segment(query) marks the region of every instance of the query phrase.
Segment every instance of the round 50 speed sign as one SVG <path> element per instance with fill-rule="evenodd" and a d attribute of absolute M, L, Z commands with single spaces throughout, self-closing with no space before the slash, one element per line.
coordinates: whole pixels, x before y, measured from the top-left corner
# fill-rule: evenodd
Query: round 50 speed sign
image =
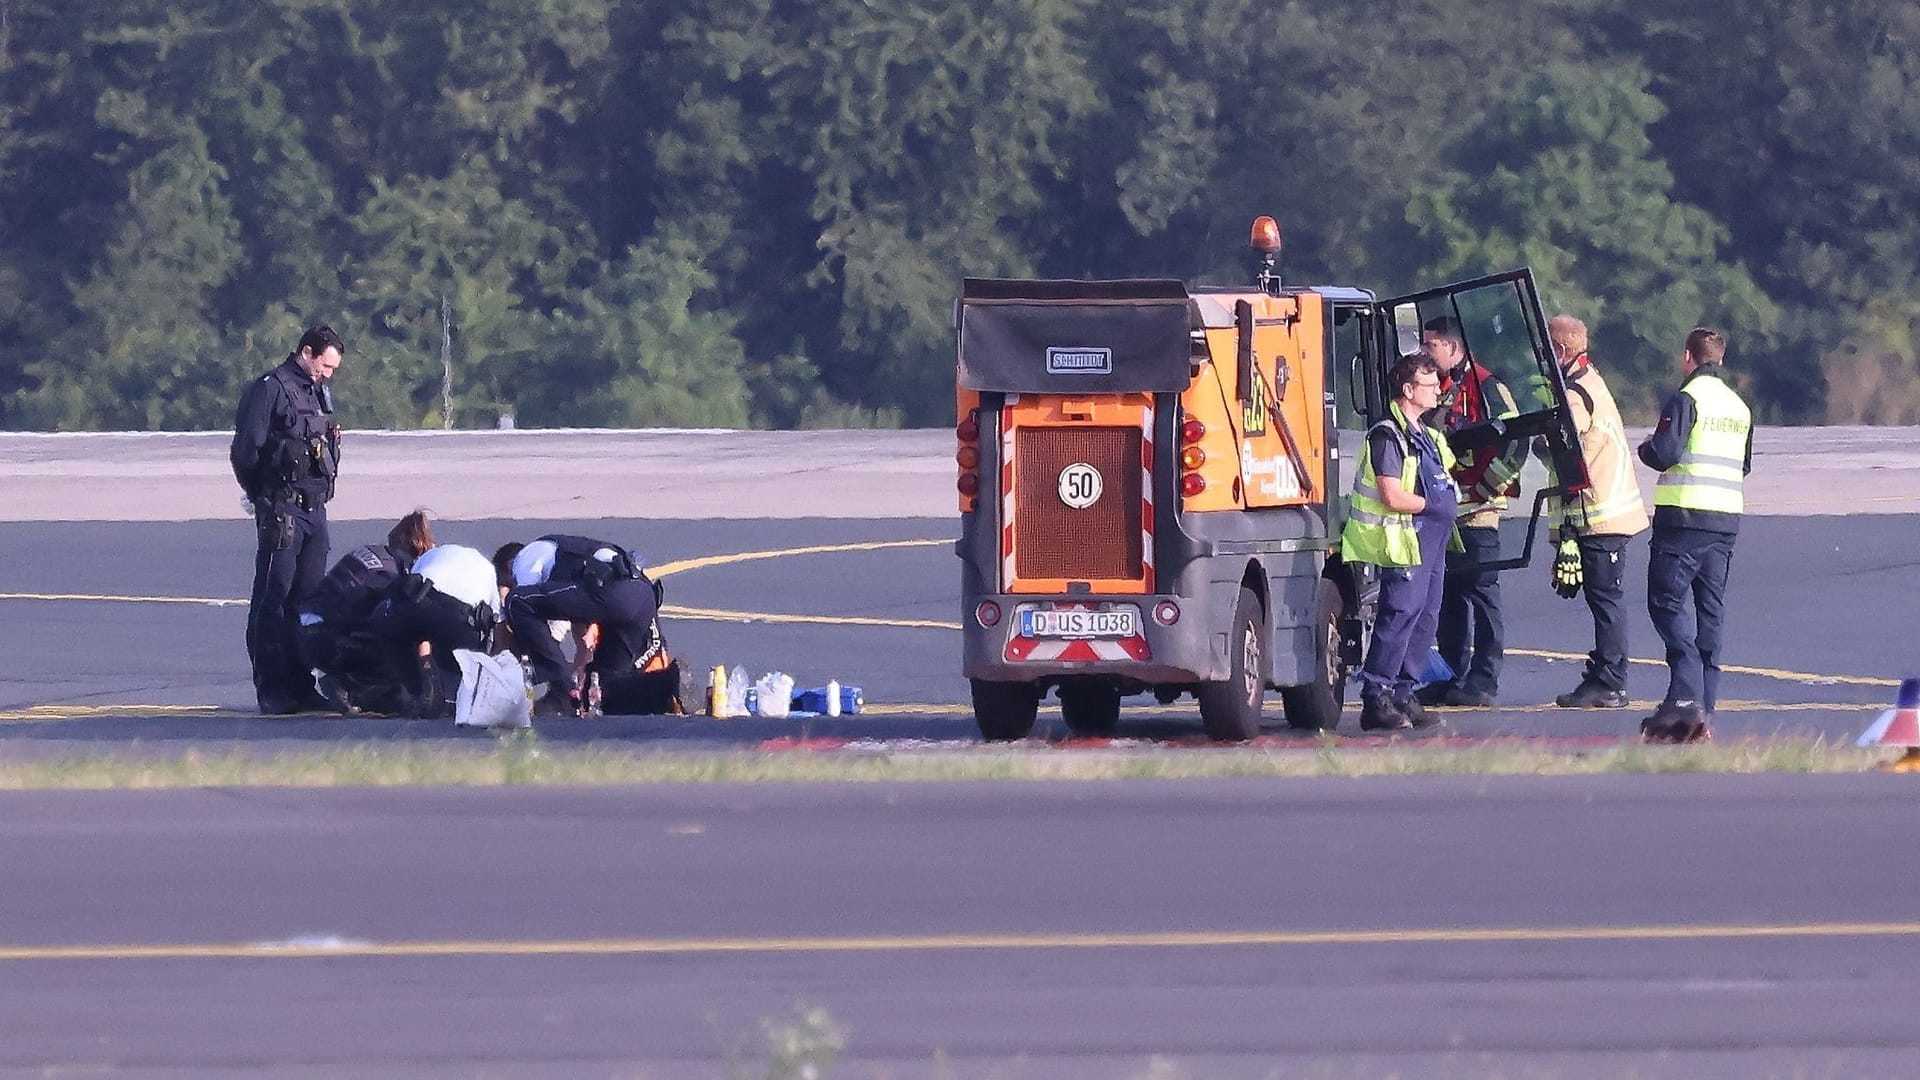
<path fill-rule="evenodd" d="M 1082 462 L 1075 462 L 1064 467 L 1058 475 L 1058 494 L 1063 504 L 1075 509 L 1085 509 L 1097 502 L 1103 491 L 1102 475 L 1092 465 Z"/>

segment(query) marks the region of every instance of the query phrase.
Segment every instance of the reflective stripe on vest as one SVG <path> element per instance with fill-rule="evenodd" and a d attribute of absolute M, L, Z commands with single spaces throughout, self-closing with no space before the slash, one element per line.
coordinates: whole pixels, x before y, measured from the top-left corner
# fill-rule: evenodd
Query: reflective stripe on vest
<path fill-rule="evenodd" d="M 1750 410 L 1731 388 L 1714 376 L 1690 379 L 1681 390 L 1692 399 L 1697 413 L 1680 461 L 1661 474 L 1654 497 L 1655 505 L 1691 510 L 1743 514 L 1744 463 L 1751 420 Z"/>

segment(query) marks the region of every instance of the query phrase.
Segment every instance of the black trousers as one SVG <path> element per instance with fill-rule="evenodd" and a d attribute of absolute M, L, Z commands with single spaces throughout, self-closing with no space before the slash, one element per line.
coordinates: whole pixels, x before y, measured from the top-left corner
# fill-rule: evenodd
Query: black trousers
<path fill-rule="evenodd" d="M 1613 691 L 1626 688 L 1629 644 L 1624 584 L 1626 567 L 1625 550 L 1631 537 L 1616 535 L 1590 535 L 1577 538 L 1581 558 L 1583 581 L 1582 591 L 1593 618 L 1595 627 L 1595 647 L 1589 654 L 1583 680 Z"/>
<path fill-rule="evenodd" d="M 1670 680 L 1663 704 L 1697 703 L 1710 714 L 1717 704 L 1725 593 L 1736 534 L 1694 529 L 1655 526 L 1650 545 L 1648 577 L 1648 610 L 1653 623 L 1665 645 Z"/>
<path fill-rule="evenodd" d="M 315 589 L 327 570 L 330 540 L 324 503 L 316 499 L 307 507 L 297 501 L 283 500 L 256 515 L 257 552 L 246 634 L 246 642 L 256 694 L 264 708 L 268 699 L 297 700 L 313 694 L 310 674 L 302 662 L 295 638 L 298 604 Z"/>
<path fill-rule="evenodd" d="M 431 589 L 416 597 L 397 592 L 381 602 L 369 619 L 366 633 L 386 646 L 388 670 L 398 670 L 417 701 L 417 716 L 436 717 L 449 714 L 459 686 L 461 672 L 454 651 L 462 649 L 484 652 L 490 648 L 492 635 L 491 609 L 482 612 L 445 593 Z M 418 651 L 421 641 L 429 644 L 431 664 L 422 664 Z"/>
<path fill-rule="evenodd" d="M 1454 567 L 1498 560 L 1501 547 L 1498 528 L 1474 526 L 1459 529 L 1465 551 L 1449 554 L 1437 631 L 1437 644 L 1442 657 L 1455 672 L 1454 685 L 1467 692 L 1497 694 L 1504 653 L 1504 630 L 1498 573 L 1479 569 L 1458 569 Z"/>
<path fill-rule="evenodd" d="M 305 663 L 333 677 L 357 708 L 366 712 L 397 716 L 419 715 L 422 710 L 417 657 L 410 646 L 399 646 L 370 632 L 364 624 L 349 628 L 324 623 L 301 627 L 296 634 Z"/>
<path fill-rule="evenodd" d="M 575 580 L 514 587 L 506 599 L 506 618 L 515 640 L 531 663 L 533 680 L 565 687 L 571 672 L 560 643 L 551 636 L 545 623 L 554 620 L 600 624 L 600 638 L 594 658 L 594 668 L 602 672 L 603 689 L 613 676 L 631 671 L 636 659 L 648 644 L 658 605 L 653 583 L 644 578 L 617 579 L 596 587 Z"/>

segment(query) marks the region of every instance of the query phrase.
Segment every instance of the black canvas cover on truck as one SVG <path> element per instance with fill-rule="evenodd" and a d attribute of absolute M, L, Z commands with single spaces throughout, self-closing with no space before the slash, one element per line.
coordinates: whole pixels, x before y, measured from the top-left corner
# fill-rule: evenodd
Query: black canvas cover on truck
<path fill-rule="evenodd" d="M 1189 385 L 1192 317 L 1187 292 L 1180 281 L 1156 279 L 1105 281 L 965 279 L 960 303 L 958 377 L 961 387 L 982 392 L 1053 394 L 1093 394 L 1182 391 Z"/>

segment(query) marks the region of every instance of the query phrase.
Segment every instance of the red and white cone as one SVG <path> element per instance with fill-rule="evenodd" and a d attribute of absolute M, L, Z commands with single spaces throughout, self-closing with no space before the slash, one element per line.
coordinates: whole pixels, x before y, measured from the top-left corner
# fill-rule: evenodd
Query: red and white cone
<path fill-rule="evenodd" d="M 1886 770 L 1904 772 L 1920 772 L 1920 678 L 1908 678 L 1903 681 L 1895 707 L 1882 713 L 1856 743 L 1862 747 L 1880 746 L 1905 749 L 1905 754 L 1883 766 Z"/>

